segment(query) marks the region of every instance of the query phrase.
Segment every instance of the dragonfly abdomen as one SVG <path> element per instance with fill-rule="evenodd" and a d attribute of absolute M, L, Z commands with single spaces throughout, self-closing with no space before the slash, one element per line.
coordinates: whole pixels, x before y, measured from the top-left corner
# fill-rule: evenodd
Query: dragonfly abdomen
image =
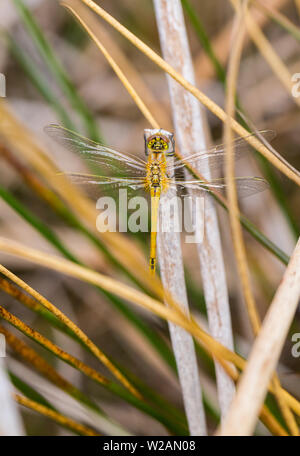
<path fill-rule="evenodd" d="M 147 164 L 146 187 L 150 191 L 151 197 L 151 231 L 150 254 L 150 270 L 151 274 L 155 274 L 156 262 L 156 246 L 158 217 L 160 196 L 162 192 L 166 191 L 169 186 L 169 179 L 166 172 L 166 158 L 164 153 L 153 152 L 149 156 Z"/>

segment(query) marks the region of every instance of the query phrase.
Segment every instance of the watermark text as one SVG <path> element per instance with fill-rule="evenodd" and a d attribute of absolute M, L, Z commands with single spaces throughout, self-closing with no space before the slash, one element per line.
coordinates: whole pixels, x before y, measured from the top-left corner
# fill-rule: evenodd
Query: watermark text
<path fill-rule="evenodd" d="M 6 97 L 6 79 L 4 74 L 0 73 L 0 97 Z"/>
<path fill-rule="evenodd" d="M 0 358 L 2 358 L 6 356 L 6 343 L 5 336 L 2 334 L 0 334 Z"/>
<path fill-rule="evenodd" d="M 185 233 L 184 242 L 189 243 L 199 243 L 203 242 L 204 232 L 204 221 L 205 199 L 202 197 L 196 197 L 186 196 L 182 198 L 176 196 L 159 198 L 154 197 L 149 200 L 145 197 L 141 196 L 135 196 L 128 199 L 127 190 L 121 188 L 117 199 L 110 196 L 104 196 L 99 198 L 96 205 L 96 209 L 100 211 L 96 221 L 97 230 L 100 232 L 127 232 L 136 233 L 140 232 L 145 233 L 150 231 L 155 232 L 170 233 Z"/>

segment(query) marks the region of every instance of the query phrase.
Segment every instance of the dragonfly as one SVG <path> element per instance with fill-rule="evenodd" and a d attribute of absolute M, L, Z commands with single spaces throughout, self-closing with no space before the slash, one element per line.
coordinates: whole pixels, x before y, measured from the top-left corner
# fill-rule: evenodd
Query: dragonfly
<path fill-rule="evenodd" d="M 157 230 L 159 204 L 161 195 L 169 189 L 182 190 L 202 191 L 210 192 L 214 190 L 220 191 L 226 188 L 225 178 L 218 178 L 207 181 L 195 178 L 186 178 L 182 176 L 182 169 L 187 166 L 195 167 L 208 164 L 211 170 L 221 169 L 225 160 L 225 148 L 222 144 L 198 151 L 181 159 L 175 154 L 175 143 L 173 133 L 160 129 L 144 129 L 144 143 L 146 159 L 118 151 L 100 143 L 88 139 L 59 125 L 52 124 L 44 128 L 49 136 L 65 147 L 75 152 L 92 166 L 96 166 L 103 172 L 108 172 L 108 176 L 88 173 L 63 173 L 71 178 L 73 182 L 102 188 L 129 188 L 135 190 L 143 189 L 151 195 L 151 220 L 150 251 L 149 268 L 151 274 L 155 274 L 157 261 L 156 256 Z M 267 182 L 261 177 L 236 177 L 235 181 L 239 197 L 249 196 L 265 190 L 268 186 Z M 247 137 L 235 139 L 234 143 L 236 159 L 243 157 L 249 149 Z M 268 141 L 275 136 L 273 131 L 260 132 Z"/>

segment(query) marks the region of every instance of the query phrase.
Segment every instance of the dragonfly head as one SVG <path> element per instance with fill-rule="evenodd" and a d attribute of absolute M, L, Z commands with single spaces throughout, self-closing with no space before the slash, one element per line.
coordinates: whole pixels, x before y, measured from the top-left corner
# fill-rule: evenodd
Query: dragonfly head
<path fill-rule="evenodd" d="M 157 134 L 150 137 L 147 141 L 147 147 L 149 151 L 154 152 L 163 152 L 167 150 L 168 148 L 168 142 L 167 138 L 162 135 Z"/>
<path fill-rule="evenodd" d="M 168 155 L 173 155 L 174 151 L 174 145 L 173 134 L 163 130 L 145 130 L 145 151 L 147 156 L 150 153 L 161 153 L 165 152 Z"/>

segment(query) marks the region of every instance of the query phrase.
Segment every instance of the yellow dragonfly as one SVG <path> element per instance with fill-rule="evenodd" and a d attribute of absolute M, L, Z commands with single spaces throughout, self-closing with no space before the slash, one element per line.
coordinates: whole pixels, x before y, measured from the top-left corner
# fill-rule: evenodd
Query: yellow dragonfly
<path fill-rule="evenodd" d="M 133 155 L 123 153 L 99 143 L 90 140 L 76 133 L 58 125 L 50 125 L 44 129 L 47 133 L 62 145 L 78 153 L 83 159 L 103 172 L 108 172 L 110 175 L 102 175 L 86 173 L 65 173 L 76 183 L 86 184 L 103 188 L 129 188 L 134 190 L 143 189 L 150 193 L 152 216 L 150 246 L 150 272 L 154 275 L 156 267 L 156 246 L 158 213 L 160 196 L 170 188 L 178 190 L 190 189 L 209 192 L 214 189 L 219 190 L 225 189 L 226 184 L 223 178 L 219 178 L 206 181 L 177 176 L 187 164 L 193 167 L 208 162 L 211 170 L 221 168 L 224 163 L 225 155 L 224 145 L 220 144 L 209 149 L 201 150 L 181 160 L 175 154 L 175 148 L 174 135 L 166 130 L 148 129 L 144 131 L 146 160 L 140 158 Z M 257 177 L 235 177 L 238 193 L 240 197 L 248 196 L 264 190 L 269 186 L 263 178 Z M 244 137 L 234 140 L 235 152 L 235 157 L 240 158 L 250 149 Z M 274 133 L 270 131 L 260 132 L 269 140 L 274 137 Z"/>

